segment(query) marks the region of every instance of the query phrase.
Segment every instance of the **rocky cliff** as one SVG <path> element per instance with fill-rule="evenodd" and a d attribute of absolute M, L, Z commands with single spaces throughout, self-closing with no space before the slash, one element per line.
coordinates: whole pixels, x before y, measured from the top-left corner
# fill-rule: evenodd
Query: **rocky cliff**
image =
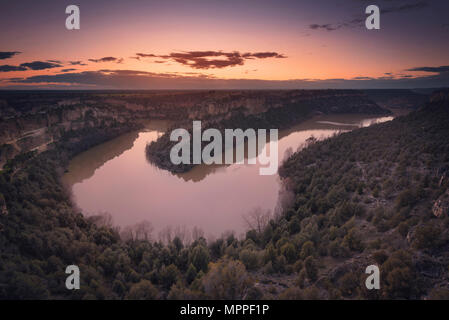
<path fill-rule="evenodd" d="M 314 112 L 327 113 L 360 113 L 383 114 L 388 112 L 371 101 L 362 91 L 350 90 L 301 90 L 279 91 L 222 91 L 152 92 L 148 91 L 140 92 L 32 92 L 0 92 L 0 166 L 18 154 L 32 150 L 44 151 L 52 142 L 59 141 L 63 135 L 89 128 L 109 128 L 117 126 L 134 128 L 151 119 L 165 119 L 177 121 L 188 120 L 208 120 L 218 121 L 230 118 L 237 113 L 243 116 L 262 114 L 270 110 L 281 110 L 286 106 L 296 105 L 300 108 L 311 108 Z"/>

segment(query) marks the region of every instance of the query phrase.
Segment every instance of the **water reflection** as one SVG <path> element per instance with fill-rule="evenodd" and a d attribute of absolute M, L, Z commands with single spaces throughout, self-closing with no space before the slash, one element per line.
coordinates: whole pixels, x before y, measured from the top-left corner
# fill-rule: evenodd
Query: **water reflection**
<path fill-rule="evenodd" d="M 93 147 L 87 151 L 79 154 L 69 164 L 67 172 L 63 177 L 63 182 L 71 187 L 74 185 L 92 177 L 97 169 L 107 162 L 119 156 L 124 152 L 132 148 L 136 139 L 138 138 L 140 132 L 130 132 L 99 145 Z M 142 132 L 156 132 L 156 137 L 162 135 L 169 126 L 169 121 L 154 120 L 146 124 Z"/>
<path fill-rule="evenodd" d="M 256 207 L 272 211 L 276 206 L 280 185 L 278 175 L 266 176 L 259 175 L 259 165 L 238 164 L 230 165 L 199 165 L 189 172 L 174 175 L 147 162 L 145 154 L 146 144 L 157 139 L 169 125 L 153 122 L 146 131 L 128 134 L 86 151 L 73 159 L 63 179 L 72 189 L 75 202 L 82 209 L 84 214 L 94 214 L 105 211 L 111 214 L 115 224 L 123 227 L 147 220 L 153 224 L 156 233 L 167 226 L 181 226 L 191 229 L 196 226 L 206 231 L 206 235 L 219 235 L 228 230 L 234 230 L 239 233 L 245 231 L 242 216 Z M 307 139 L 313 136 L 320 140 L 336 133 L 392 119 L 355 115 L 326 116 L 322 115 L 279 133 L 279 161 L 283 159 L 285 154 L 304 145 Z"/>
<path fill-rule="evenodd" d="M 320 132 L 314 131 L 311 135 L 315 134 L 314 138 L 322 139 L 328 137 L 327 133 L 331 133 L 326 130 L 332 130 L 332 134 L 352 130 L 356 128 L 366 127 L 374 124 L 392 120 L 394 117 L 380 117 L 366 118 L 366 115 L 338 115 L 326 116 L 318 116 L 285 130 L 280 131 L 278 138 L 280 140 L 298 131 L 307 131 L 319 129 L 325 130 L 324 132 Z M 184 173 L 173 173 L 177 176 L 187 181 L 199 182 L 209 175 L 230 166 L 225 164 L 217 165 L 219 164 L 207 165 L 198 165 L 188 172 Z M 283 161 L 283 156 L 286 150 L 279 150 L 279 161 Z M 247 148 L 245 142 L 245 162 L 248 163 Z M 257 150 L 259 155 L 262 150 Z M 291 141 L 292 147 L 295 142 Z M 295 136 L 292 140 L 296 140 Z"/>

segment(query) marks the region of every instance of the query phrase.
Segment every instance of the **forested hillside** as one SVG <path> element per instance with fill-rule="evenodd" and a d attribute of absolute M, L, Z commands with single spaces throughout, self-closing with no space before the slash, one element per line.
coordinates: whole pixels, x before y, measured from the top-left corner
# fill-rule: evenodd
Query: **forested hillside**
<path fill-rule="evenodd" d="M 305 149 L 294 154 L 279 170 L 288 192 L 295 194 L 280 216 L 247 232 L 245 239 L 239 240 L 230 235 L 210 243 L 200 237 L 187 246 L 178 237 L 166 244 L 152 241 L 136 235 L 125 241 L 120 238 L 118 230 L 84 217 L 72 204 L 68 191 L 63 188 L 60 179 L 70 157 L 94 143 L 93 137 L 107 138 L 101 130 L 93 128 L 74 134 L 67 133 L 56 147 L 39 154 L 27 153 L 6 164 L 0 175 L 0 298 L 149 299 L 165 298 L 172 299 L 212 298 L 217 299 L 256 299 L 269 298 L 292 299 L 366 298 L 370 299 L 403 298 L 415 299 L 448 297 L 449 250 L 449 207 L 448 203 L 449 171 L 449 95 L 448 91 L 433 95 L 432 101 L 418 111 L 386 123 L 345 133 L 331 139 L 311 144 Z M 81 290 L 70 291 L 65 288 L 65 267 L 71 264 L 79 265 L 81 272 Z M 368 291 L 365 287 L 365 267 L 370 264 L 380 265 L 381 290 Z M 117 127 L 114 136 L 126 128 Z"/>
<path fill-rule="evenodd" d="M 354 297 L 365 293 L 360 277 L 368 264 L 376 264 L 380 266 L 383 289 L 378 292 L 379 297 L 396 298 L 417 298 L 444 292 L 448 295 L 449 239 L 449 191 L 449 91 L 433 95 L 432 102 L 418 111 L 390 122 L 354 131 L 313 145 L 291 157 L 279 172 L 295 195 L 294 205 L 286 214 L 285 225 L 300 225 L 300 232 L 293 236 L 298 247 L 304 248 L 307 242 L 312 248 L 314 259 L 323 268 L 317 275 L 325 275 L 345 296 Z M 305 278 L 311 284 L 314 280 Z"/>

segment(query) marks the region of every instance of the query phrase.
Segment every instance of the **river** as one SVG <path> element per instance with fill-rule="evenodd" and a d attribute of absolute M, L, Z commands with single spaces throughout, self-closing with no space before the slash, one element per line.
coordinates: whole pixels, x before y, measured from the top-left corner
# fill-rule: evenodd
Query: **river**
<path fill-rule="evenodd" d="M 222 166 L 201 165 L 184 174 L 174 174 L 156 167 L 146 160 L 145 151 L 146 144 L 157 139 L 166 129 L 167 123 L 154 120 L 142 131 L 129 133 L 90 149 L 74 157 L 69 164 L 68 171 L 63 177 L 63 181 L 72 191 L 73 200 L 86 216 L 107 212 L 112 216 L 113 223 L 121 228 L 149 220 L 154 228 L 153 237 L 156 241 L 161 230 L 175 229 L 187 231 L 195 227 L 204 231 L 206 237 L 216 237 L 228 231 L 234 231 L 238 235 L 243 233 L 246 227 L 243 217 L 256 208 L 273 212 L 276 205 L 281 185 L 278 175 L 259 175 L 259 165 L 237 164 Z M 393 117 L 379 117 L 364 115 L 321 115 L 306 121 L 288 130 L 279 132 L 279 159 L 281 163 L 289 147 L 294 151 L 305 144 L 306 140 L 312 136 L 318 139 L 327 138 L 337 133 L 389 120 Z"/>

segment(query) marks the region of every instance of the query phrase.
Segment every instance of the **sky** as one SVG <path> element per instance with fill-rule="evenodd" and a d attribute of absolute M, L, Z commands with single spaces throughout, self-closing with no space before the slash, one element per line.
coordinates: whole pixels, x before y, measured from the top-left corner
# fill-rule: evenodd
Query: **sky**
<path fill-rule="evenodd" d="M 325 88 L 432 88 L 449 86 L 449 0 L 317 0 L 311 1 L 219 0 L 190 1 L 114 0 L 40 1 L 28 0 L 0 1 L 0 89 L 302 89 Z M 368 30 L 365 26 L 365 8 L 373 3 L 380 8 L 380 30 Z M 65 25 L 67 5 L 76 4 L 80 10 L 80 30 L 67 30 Z"/>

